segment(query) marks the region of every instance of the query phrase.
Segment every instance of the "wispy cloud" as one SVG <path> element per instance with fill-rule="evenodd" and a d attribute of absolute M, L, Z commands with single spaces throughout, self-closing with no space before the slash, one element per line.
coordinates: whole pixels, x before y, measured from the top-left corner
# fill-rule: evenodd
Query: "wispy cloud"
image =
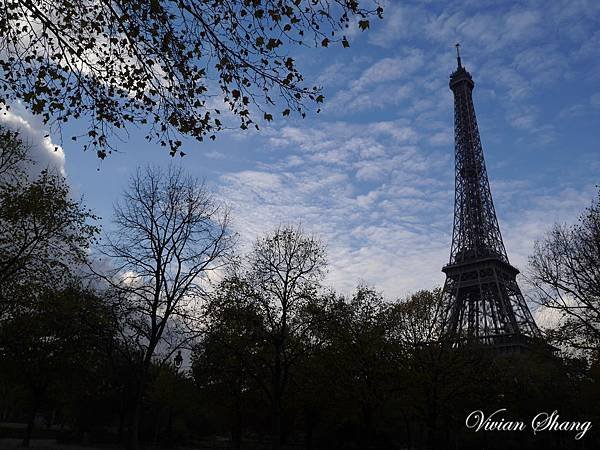
<path fill-rule="evenodd" d="M 306 77 L 324 86 L 326 101 L 321 114 L 303 121 L 282 117 L 250 134 L 232 130 L 186 156 L 185 164 L 199 176 L 208 176 L 232 208 L 233 223 L 245 242 L 281 223 L 302 222 L 307 230 L 320 234 L 329 247 L 330 270 L 327 281 L 338 290 L 349 291 L 361 280 L 377 285 L 391 297 L 444 282 L 440 269 L 448 260 L 454 200 L 453 101 L 447 77 L 456 65 L 453 44 L 461 42 L 463 62 L 475 78 L 474 99 L 496 207 L 511 261 L 524 269 L 533 244 L 554 221 L 571 221 L 588 202 L 600 168 L 595 131 L 600 112 L 600 32 L 596 29 L 600 14 L 600 2 L 560 0 L 553 1 L 499 2 L 493 0 L 444 2 L 401 2 L 386 0 L 384 21 L 373 20 L 369 32 L 357 34 L 347 50 L 301 54 L 296 61 L 309 67 Z"/>
<path fill-rule="evenodd" d="M 282 222 L 303 222 L 306 228 L 319 234 L 328 243 L 331 265 L 329 281 L 341 290 L 350 290 L 361 280 L 376 284 L 395 295 L 439 281 L 439 267 L 444 258 L 439 259 L 446 251 L 451 218 L 447 207 L 451 198 L 451 175 L 446 177 L 447 186 L 439 191 L 441 183 L 432 177 L 451 161 L 421 150 L 417 144 L 419 137 L 410 124 L 403 121 L 388 122 L 384 121 L 359 125 L 340 122 L 310 129 L 284 128 L 270 138 L 269 143 L 292 154 L 284 161 L 261 165 L 262 170 L 237 172 L 224 175 L 222 193 L 232 207 L 236 225 L 250 239 Z M 426 263 L 423 259 L 426 254 L 436 255 L 437 263 L 425 270 Z M 417 273 L 412 273 L 415 267 L 421 267 Z M 406 258 L 414 261 L 409 265 Z"/>
<path fill-rule="evenodd" d="M 588 27 L 580 11 L 568 16 L 549 11 L 540 3 L 532 2 L 529 6 L 488 4 L 495 12 L 476 11 L 470 15 L 462 5 L 420 3 L 407 6 L 388 1 L 384 23 L 375 26 L 365 45 L 382 49 L 380 54 L 364 52 L 346 65 L 340 60 L 324 68 L 320 77 L 331 94 L 319 122 L 274 126 L 262 137 L 266 151 L 281 157 L 258 161 L 252 171 L 229 172 L 221 177 L 222 193 L 232 205 L 237 227 L 249 240 L 282 222 L 303 222 L 308 230 L 318 233 L 328 244 L 331 264 L 328 281 L 336 288 L 346 292 L 362 280 L 376 285 L 392 297 L 443 283 L 441 268 L 447 261 L 451 236 L 454 180 L 452 98 L 446 79 L 454 64 L 451 45 L 459 39 L 466 49 L 463 61 L 476 78 L 475 99 L 483 142 L 494 142 L 493 149 L 507 149 L 486 154 L 498 214 L 511 260 L 523 269 L 534 242 L 555 222 L 569 219 L 586 206 L 594 183 L 592 174 L 586 171 L 574 184 L 572 174 L 541 171 L 518 149 L 553 149 L 560 141 L 562 129 L 555 124 L 561 114 L 571 116 L 579 111 L 578 103 L 549 110 L 540 99 L 571 76 L 576 56 L 569 54 L 552 34 L 552 21 Z M 588 97 L 590 107 L 600 105 L 597 94 Z"/>
<path fill-rule="evenodd" d="M 283 164 L 263 165 L 262 170 L 230 173 L 223 176 L 221 193 L 232 207 L 234 225 L 249 243 L 256 236 L 269 230 L 281 223 L 303 223 L 306 229 L 321 236 L 327 244 L 331 264 L 327 282 L 343 292 L 349 292 L 360 281 L 375 284 L 390 297 L 401 296 L 421 288 L 429 288 L 444 282 L 441 268 L 447 261 L 451 235 L 453 192 L 451 163 L 431 160 L 425 151 L 416 147 L 405 148 L 400 144 L 390 148 L 385 157 L 377 156 L 364 161 L 358 144 L 347 158 L 338 161 L 307 158 L 307 143 L 293 151 L 298 158 L 294 167 Z M 545 193 L 527 180 L 512 179 L 492 183 L 496 196 L 498 212 L 511 259 L 518 267 L 525 268 L 533 244 L 554 221 L 563 221 L 575 216 L 590 200 L 591 184 L 583 191 L 566 188 Z M 369 136 L 376 141 L 388 139 L 377 124 L 371 124 Z M 330 136 L 330 145 L 342 145 L 343 135 Z"/>
<path fill-rule="evenodd" d="M 421 51 L 414 49 L 407 49 L 394 57 L 377 60 L 361 73 L 359 77 L 349 82 L 349 88 L 340 90 L 325 106 L 325 111 L 332 113 L 342 113 L 355 112 L 399 104 L 414 94 L 414 90 L 410 83 L 406 82 L 410 75 L 420 70 L 424 63 L 424 57 Z"/>

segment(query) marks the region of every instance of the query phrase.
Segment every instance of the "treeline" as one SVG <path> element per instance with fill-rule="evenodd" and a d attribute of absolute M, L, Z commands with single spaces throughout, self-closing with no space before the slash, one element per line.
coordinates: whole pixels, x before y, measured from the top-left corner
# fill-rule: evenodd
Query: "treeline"
<path fill-rule="evenodd" d="M 80 202 L 73 200 L 62 174 L 46 169 L 41 171 L 28 159 L 27 148 L 15 132 L 0 130 L 0 423 L 26 423 L 25 430 L 0 425 L 1 437 L 22 437 L 26 447 L 34 437 L 55 437 L 63 442 L 122 444 L 134 449 L 141 447 L 362 449 L 441 448 L 593 448 L 594 428 L 578 441 L 575 432 L 475 432 L 465 427 L 465 417 L 474 410 L 508 409 L 505 417 L 526 422 L 540 412 L 558 410 L 565 420 L 597 421 L 600 416 L 598 333 L 598 262 L 600 235 L 598 203 L 594 201 L 577 226 L 558 228 L 537 245 L 532 261 L 532 278 L 542 292 L 537 300 L 565 315 L 547 335 L 562 351 L 552 356 L 543 344 L 527 353 L 499 356 L 485 348 L 453 349 L 440 343 L 440 292 L 424 290 L 397 301 L 387 301 L 375 288 L 360 286 L 347 298 L 323 286 L 327 264 L 325 244 L 299 227 L 282 226 L 258 238 L 246 254 L 239 255 L 227 208 L 200 182 L 172 165 L 167 171 L 150 167 L 137 170 L 115 209 L 111 231 L 101 235 L 95 215 Z M 566 285 L 570 273 L 559 265 L 582 265 L 573 273 L 587 278 Z M 566 286 L 572 290 L 568 301 L 561 306 Z M 567 236 L 573 247 L 561 244 Z"/>

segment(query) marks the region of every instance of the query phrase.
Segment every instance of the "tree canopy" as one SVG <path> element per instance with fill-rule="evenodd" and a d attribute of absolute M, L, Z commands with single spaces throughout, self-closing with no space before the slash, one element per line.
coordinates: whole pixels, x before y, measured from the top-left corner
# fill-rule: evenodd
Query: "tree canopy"
<path fill-rule="evenodd" d="M 163 1 L 83 0 L 79 1 L 63 0 L 3 0 L 0 10 L 0 102 L 9 107 L 11 102 L 20 101 L 46 122 L 58 128 L 70 119 L 87 118 L 87 133 L 72 139 L 85 138 L 85 146 L 94 148 L 101 159 L 113 150 L 113 138 L 123 135 L 129 125 L 147 125 L 146 138 L 169 148 L 172 156 L 180 150 L 182 134 L 201 140 L 208 136 L 213 139 L 226 126 L 221 107 L 228 108 L 243 130 L 256 125 L 257 117 L 271 121 L 277 104 L 283 105 L 279 112 L 285 116 L 293 112 L 304 115 L 307 101 L 320 102 L 324 99 L 318 87 L 308 85 L 289 52 L 292 45 L 326 46 L 337 41 L 346 48 L 349 44 L 344 31 L 357 19 L 362 31 L 369 27 L 369 17 L 382 14 L 382 8 L 371 1 L 369 9 L 360 0 L 167 0 Z"/>
<path fill-rule="evenodd" d="M 113 269 L 99 275 L 113 290 L 113 310 L 120 336 L 121 348 L 135 378 L 132 423 L 130 432 L 131 446 L 135 450 L 138 445 L 138 428 L 141 406 L 146 390 L 146 386 L 153 363 L 163 366 L 178 350 L 190 345 L 198 335 L 202 324 L 200 306 L 205 296 L 204 286 L 208 276 L 226 264 L 234 243 L 234 236 L 230 233 L 228 212 L 200 181 L 188 175 L 179 167 L 171 166 L 164 171 L 156 167 L 141 168 L 131 177 L 128 189 L 123 194 L 123 200 L 114 206 L 114 231 L 106 235 L 106 242 L 99 248 Z"/>
<path fill-rule="evenodd" d="M 88 250 L 100 229 L 95 225 L 96 216 L 82 202 L 71 197 L 69 186 L 63 176 L 55 170 L 47 168 L 36 171 L 28 155 L 29 150 L 17 133 L 0 127 L 0 316 L 22 296 L 36 285 L 59 284 L 64 282 L 69 274 L 86 259 Z"/>
<path fill-rule="evenodd" d="M 536 300 L 542 305 L 558 312 L 560 316 L 560 323 L 551 333 L 559 345 L 564 344 L 583 351 L 600 351 L 600 191 L 592 203 L 580 216 L 578 223 L 570 226 L 557 224 L 540 240 L 536 242 L 533 254 L 530 259 L 530 275 L 537 292 Z"/>

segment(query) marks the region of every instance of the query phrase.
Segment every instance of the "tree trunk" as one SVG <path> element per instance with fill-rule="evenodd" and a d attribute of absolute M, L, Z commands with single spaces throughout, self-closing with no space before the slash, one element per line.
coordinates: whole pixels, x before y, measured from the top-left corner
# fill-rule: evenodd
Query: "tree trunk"
<path fill-rule="evenodd" d="M 281 405 L 280 398 L 274 398 L 272 406 L 272 450 L 281 450 Z"/>
<path fill-rule="evenodd" d="M 405 415 L 404 418 L 405 427 L 406 431 L 406 440 L 407 450 L 412 450 L 412 443 L 411 426 L 409 418 Z"/>
<path fill-rule="evenodd" d="M 372 443 L 373 435 L 373 426 L 372 422 L 373 410 L 372 406 L 367 402 L 361 402 L 362 421 L 362 425 L 360 430 L 359 441 L 361 448 L 366 448 Z"/>
<path fill-rule="evenodd" d="M 169 405 L 168 417 L 166 431 L 166 444 L 169 448 L 173 446 L 173 433 L 172 429 L 173 419 L 173 407 Z"/>
<path fill-rule="evenodd" d="M 242 441 L 242 412 L 241 389 L 235 391 L 235 407 L 233 425 L 232 433 L 232 437 L 233 445 L 236 450 L 240 450 Z"/>
<path fill-rule="evenodd" d="M 124 434 L 124 430 L 127 413 L 126 402 L 126 390 L 124 386 L 120 391 L 120 397 L 119 416 L 118 430 L 117 432 L 118 436 L 118 440 L 122 445 L 125 441 Z"/>
<path fill-rule="evenodd" d="M 151 355 L 153 354 L 155 346 L 151 343 L 146 353 L 146 357 L 144 359 L 140 368 L 139 378 L 137 381 L 136 393 L 133 399 L 134 401 L 132 411 L 131 423 L 129 441 L 129 450 L 139 450 L 139 433 L 141 410 L 146 381 L 150 370 L 151 360 Z"/>
<path fill-rule="evenodd" d="M 136 395 L 134 397 L 134 403 L 131 410 L 131 418 L 129 434 L 129 444 L 128 446 L 129 450 L 139 450 L 139 429 L 141 409 L 142 397 L 142 384 L 141 382 L 137 389 Z"/>
<path fill-rule="evenodd" d="M 275 349 L 275 365 L 272 377 L 272 388 L 271 411 L 271 415 L 272 427 L 271 431 L 272 437 L 272 450 L 281 450 L 281 408 L 282 386 L 282 365 L 281 356 L 283 352 L 282 345 L 283 338 L 281 336 L 280 342 L 276 342 Z"/>
<path fill-rule="evenodd" d="M 272 439 L 272 450 L 281 450 L 281 439 L 282 435 L 281 430 L 281 383 L 280 385 L 281 376 L 279 372 L 274 378 L 273 389 L 273 394 L 271 408 L 271 413 L 272 427 L 271 431 Z"/>
<path fill-rule="evenodd" d="M 122 443 L 124 442 L 124 436 L 125 416 L 125 412 L 124 410 L 120 410 L 119 415 L 119 421 L 117 434 L 119 442 Z"/>
<path fill-rule="evenodd" d="M 306 450 L 313 450 L 313 440 L 314 430 L 316 426 L 317 420 L 317 411 L 310 408 L 306 408 L 304 413 L 305 415 L 305 446 Z"/>
<path fill-rule="evenodd" d="M 28 420 L 24 438 L 22 442 L 22 447 L 29 447 L 32 434 L 34 427 L 35 422 L 35 418 L 39 408 L 41 394 L 37 392 L 34 395 L 33 403 L 31 411 Z"/>

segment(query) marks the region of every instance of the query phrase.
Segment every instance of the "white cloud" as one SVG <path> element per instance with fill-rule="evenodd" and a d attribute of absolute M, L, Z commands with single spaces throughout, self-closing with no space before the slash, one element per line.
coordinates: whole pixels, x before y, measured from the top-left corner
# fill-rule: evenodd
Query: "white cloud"
<path fill-rule="evenodd" d="M 420 69 L 423 64 L 424 60 L 422 52 L 418 50 L 412 49 L 401 56 L 390 58 L 383 58 L 364 71 L 358 79 L 350 84 L 352 90 L 356 91 L 360 91 L 375 84 L 399 80 Z"/>
<path fill-rule="evenodd" d="M 543 84 L 560 80 L 568 70 L 568 64 L 566 55 L 562 54 L 554 45 L 540 45 L 523 50 L 515 55 L 513 65 L 516 70 L 522 74 L 527 74 L 527 79 L 534 84 L 543 85 Z"/>
<path fill-rule="evenodd" d="M 504 20 L 505 24 L 505 32 L 511 40 L 531 39 L 532 35 L 537 31 L 536 27 L 541 21 L 540 12 L 533 10 L 515 10 L 510 12 L 506 15 Z"/>
<path fill-rule="evenodd" d="M 369 90 L 365 92 L 350 90 L 338 92 L 331 100 L 326 103 L 323 109 L 328 113 L 335 114 L 345 114 L 349 112 L 357 112 L 375 109 L 381 109 L 386 106 L 395 106 L 400 104 L 411 96 L 413 90 L 410 85 L 382 85 L 378 86 L 374 86 Z"/>
<path fill-rule="evenodd" d="M 510 118 L 510 124 L 516 128 L 523 129 L 527 130 L 532 128 L 535 124 L 535 115 L 526 113 L 524 114 L 517 114 Z"/>
<path fill-rule="evenodd" d="M 30 169 L 36 173 L 47 168 L 52 168 L 58 170 L 61 174 L 65 175 L 65 155 L 62 147 L 52 142 L 40 119 L 32 115 L 23 108 L 18 105 L 12 107 L 7 111 L 0 112 L 0 123 L 5 126 L 13 130 L 18 131 L 20 136 L 24 143 L 30 147 L 29 156 L 36 164 Z"/>
<path fill-rule="evenodd" d="M 372 206 L 379 197 L 380 196 L 380 192 L 378 190 L 374 190 L 364 195 L 360 195 L 356 197 L 356 201 L 359 206 L 365 208 Z"/>
<path fill-rule="evenodd" d="M 360 281 L 371 282 L 391 295 L 402 295 L 412 290 L 441 283 L 443 279 L 440 270 L 447 258 L 451 220 L 451 193 L 446 189 L 439 193 L 440 183 L 426 175 L 437 173 L 447 161 L 417 147 L 418 135 L 406 120 L 367 123 L 361 125 L 338 122 L 305 129 L 287 127 L 269 137 L 270 144 L 292 152 L 286 159 L 294 162 L 293 167 L 286 163 L 261 164 L 262 170 L 226 174 L 222 178 L 223 185 L 222 194 L 231 206 L 235 224 L 247 241 L 281 223 L 303 223 L 306 229 L 322 236 L 329 246 L 330 269 L 327 281 L 337 289 L 348 293 Z M 450 170 L 446 179 L 450 189 L 452 174 Z"/>
<path fill-rule="evenodd" d="M 467 14 L 463 3 L 416 3 L 408 6 L 386 1 L 384 22 L 373 25 L 367 41 L 380 47 L 380 59 L 365 55 L 371 65 L 361 72 L 351 63 L 332 87 L 336 88 L 325 106 L 324 123 L 271 130 L 267 143 L 286 155 L 281 161 L 258 165 L 265 174 L 278 174 L 280 182 L 276 189 L 260 188 L 261 194 L 245 194 L 232 174 L 225 176 L 224 194 L 234 203 L 242 229 L 259 233 L 283 221 L 303 222 L 307 229 L 320 233 L 329 244 L 331 267 L 328 281 L 340 290 L 351 290 L 360 280 L 374 283 L 391 297 L 444 282 L 440 269 L 448 261 L 453 209 L 452 95 L 447 86 L 448 71 L 455 65 L 452 45 L 459 40 L 463 45 L 463 62 L 475 77 L 478 91 L 476 100 L 483 141 L 530 150 L 556 143 L 558 134 L 553 121 L 559 112 L 550 110 L 538 98 L 548 95 L 548 88 L 569 79 L 573 63 L 585 52 L 597 51 L 588 46 L 573 55 L 561 45 L 564 27 L 570 28 L 568 39 L 582 40 L 591 27 L 580 4 L 574 14 L 560 14 L 569 7 L 564 3 L 547 8 L 533 2 L 527 7 L 476 1 L 475 13 Z M 571 217 L 583 208 L 591 195 L 588 180 L 577 179 L 577 189 L 557 185 L 561 176 L 525 173 L 522 166 L 529 164 L 529 157 L 510 150 L 516 170 L 507 175 L 509 164 L 503 157 L 496 161 L 491 175 L 498 214 L 511 260 L 524 269 L 533 244 L 553 222 Z M 324 80 L 344 67 L 339 60 L 323 70 Z M 590 96 L 590 105 L 600 106 L 600 93 Z M 347 120 L 326 121 L 326 117 L 340 117 Z M 579 25 L 587 32 L 572 31 Z M 484 6 L 495 6 L 494 14 Z M 561 23 L 559 33 L 552 27 Z"/>
<path fill-rule="evenodd" d="M 258 164 L 260 170 L 229 173 L 222 177 L 222 194 L 232 206 L 235 226 L 247 242 L 281 223 L 302 223 L 308 231 L 318 233 L 328 245 L 330 265 L 327 283 L 343 292 L 349 292 L 361 281 L 374 284 L 389 297 L 402 296 L 414 290 L 442 285 L 444 278 L 440 268 L 447 263 L 452 229 L 454 175 L 451 128 L 442 121 L 427 122 L 431 132 L 406 119 L 359 124 L 339 121 L 305 127 L 287 127 L 270 130 L 267 143 L 287 156 L 281 161 Z M 493 188 L 502 229 L 511 260 L 519 267 L 525 268 L 533 244 L 553 222 L 570 217 L 583 208 L 590 197 L 589 191 L 555 188 L 550 192 L 543 192 L 529 179 L 498 179 L 492 175 Z M 521 118 L 536 111 L 525 110 L 523 115 L 514 117 L 514 123 L 544 131 L 531 119 Z"/>
<path fill-rule="evenodd" d="M 449 130 L 433 133 L 429 139 L 429 141 L 432 145 L 441 146 L 446 146 L 452 143 L 454 138 L 453 131 Z"/>
<path fill-rule="evenodd" d="M 421 69 L 424 63 L 424 56 L 420 50 L 412 49 L 405 49 L 397 56 L 390 58 L 383 58 L 373 63 L 370 67 L 363 71 L 359 77 L 349 82 L 349 89 L 340 89 L 325 105 L 324 110 L 329 113 L 341 114 L 379 108 L 389 105 L 397 105 L 414 94 L 414 88 L 410 81 L 409 76 Z M 326 73 L 331 69 L 327 68 Z"/>
<path fill-rule="evenodd" d="M 559 117 L 563 118 L 568 117 L 579 117 L 585 115 L 589 109 L 587 105 L 581 104 L 576 104 L 563 108 L 559 113 Z"/>
<path fill-rule="evenodd" d="M 375 23 L 373 28 L 368 37 L 369 42 L 375 45 L 388 48 L 394 45 L 398 40 L 410 38 L 415 32 L 419 32 L 424 24 L 425 14 L 420 8 L 403 5 L 398 2 L 384 2 L 384 19 L 381 24 Z"/>
<path fill-rule="evenodd" d="M 217 150 L 213 150 L 211 151 L 205 152 L 204 155 L 208 158 L 212 159 L 219 160 L 227 159 L 227 155 L 222 152 L 216 151 Z"/>

